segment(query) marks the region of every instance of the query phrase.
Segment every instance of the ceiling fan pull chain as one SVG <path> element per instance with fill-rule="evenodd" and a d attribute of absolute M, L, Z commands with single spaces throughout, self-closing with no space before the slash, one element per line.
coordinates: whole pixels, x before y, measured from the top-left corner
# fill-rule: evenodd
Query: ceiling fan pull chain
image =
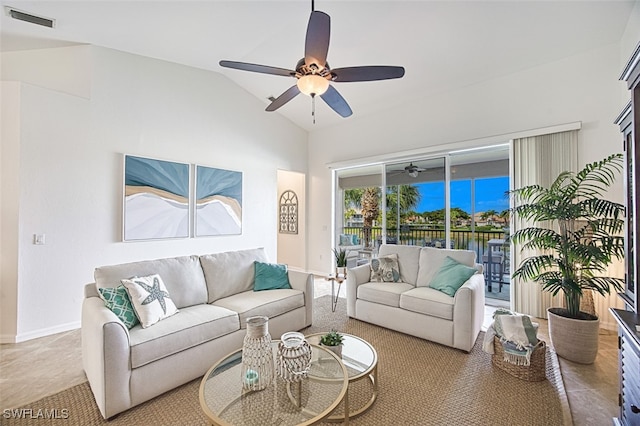
<path fill-rule="evenodd" d="M 315 94 L 313 94 L 311 95 L 312 99 L 312 110 L 313 124 L 315 124 L 316 123 L 315 118 Z"/>

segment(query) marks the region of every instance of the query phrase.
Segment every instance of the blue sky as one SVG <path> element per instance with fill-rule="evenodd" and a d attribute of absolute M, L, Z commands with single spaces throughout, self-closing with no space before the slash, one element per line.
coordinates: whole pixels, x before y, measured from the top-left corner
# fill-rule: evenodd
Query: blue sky
<path fill-rule="evenodd" d="M 475 194 L 476 198 L 475 209 L 476 213 L 491 210 L 501 212 L 509 207 L 509 200 L 504 194 L 509 188 L 509 181 L 508 177 L 497 177 L 497 178 L 475 179 Z M 421 194 L 421 200 L 416 210 L 417 212 L 431 211 L 444 208 L 444 182 L 436 182 L 432 183 L 427 183 L 417 184 Z M 451 182 L 451 206 L 460 208 L 468 213 L 471 212 L 471 180 L 459 180 Z"/>

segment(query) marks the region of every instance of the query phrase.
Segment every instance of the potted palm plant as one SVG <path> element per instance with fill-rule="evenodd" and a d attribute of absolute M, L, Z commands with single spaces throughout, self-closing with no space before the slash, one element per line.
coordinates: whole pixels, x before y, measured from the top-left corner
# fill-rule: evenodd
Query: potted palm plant
<path fill-rule="evenodd" d="M 338 277 L 343 276 L 341 277 L 346 277 L 347 262 L 347 253 L 345 249 L 338 249 L 340 250 L 333 249 L 334 254 L 336 262 L 336 276 Z"/>
<path fill-rule="evenodd" d="M 592 291 L 606 296 L 613 290 L 622 291 L 623 279 L 606 276 L 606 267 L 615 259 L 621 259 L 624 255 L 624 238 L 621 234 L 624 226 L 624 205 L 603 199 L 604 194 L 622 168 L 622 154 L 614 154 L 604 159 L 587 165 L 579 173 L 562 172 L 548 188 L 537 185 L 528 186 L 512 191 L 515 206 L 510 210 L 514 220 L 523 220 L 534 224 L 518 230 L 511 235 L 511 241 L 521 245 L 521 250 L 536 250 L 538 254 L 524 259 L 513 273 L 512 277 L 539 282 L 544 290 L 554 295 L 563 292 L 565 307 L 548 308 L 549 332 L 552 343 L 558 355 L 570 360 L 585 364 L 593 363 L 597 354 L 599 320 L 596 316 L 580 311 L 580 303 L 584 293 Z"/>

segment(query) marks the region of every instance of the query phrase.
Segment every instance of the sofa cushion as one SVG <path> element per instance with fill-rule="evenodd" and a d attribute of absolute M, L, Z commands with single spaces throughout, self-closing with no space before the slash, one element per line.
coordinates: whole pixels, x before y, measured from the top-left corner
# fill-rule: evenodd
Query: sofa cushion
<path fill-rule="evenodd" d="M 253 288 L 255 276 L 254 265 L 254 261 L 268 262 L 266 254 L 263 248 L 252 249 L 227 252 L 205 255 L 201 256 L 200 259 L 205 278 L 208 291 L 208 303 L 212 303 L 216 300 L 254 289 Z"/>
<path fill-rule="evenodd" d="M 137 316 L 143 328 L 147 328 L 161 320 L 176 314 L 178 310 L 175 305 L 161 278 L 157 273 L 146 277 L 140 277 L 120 280 L 126 289 Z"/>
<path fill-rule="evenodd" d="M 407 310 L 447 320 L 453 320 L 453 314 L 454 298 L 440 291 L 427 287 L 417 287 L 401 294 L 400 299 L 400 307 Z"/>
<path fill-rule="evenodd" d="M 398 257 L 396 253 L 371 259 L 370 265 L 371 271 L 371 281 L 380 282 L 396 282 L 400 281 L 400 274 L 398 262 Z"/>
<path fill-rule="evenodd" d="M 115 288 L 120 285 L 122 279 L 159 274 L 162 278 L 177 308 L 200 304 L 207 302 L 207 288 L 203 272 L 197 255 L 144 261 L 115 265 L 103 266 L 95 269 L 94 274 L 95 281 L 98 288 L 110 287 Z"/>
<path fill-rule="evenodd" d="M 416 286 L 418 274 L 419 260 L 421 251 L 421 247 L 404 245 L 382 244 L 379 249 L 379 256 L 385 256 L 390 254 L 397 253 L 398 257 L 398 262 L 400 274 L 400 281 Z"/>
<path fill-rule="evenodd" d="M 255 280 L 253 290 L 257 291 L 279 289 L 292 289 L 288 277 L 288 270 L 287 265 L 265 263 L 256 261 L 254 262 L 255 274 Z"/>
<path fill-rule="evenodd" d="M 228 309 L 238 313 L 240 322 L 240 326 L 242 329 L 246 328 L 246 319 L 253 316 L 266 316 L 270 318 L 275 317 L 300 307 L 304 307 L 304 294 L 301 290 L 287 289 L 274 289 L 276 290 L 254 292 L 254 291 L 245 292 L 217 300 L 214 304 Z"/>
<path fill-rule="evenodd" d="M 107 287 L 98 289 L 100 296 L 105 302 L 105 306 L 113 312 L 125 325 L 129 329 L 140 323 L 131 302 L 129 296 L 125 287 L 121 285 L 116 288 Z"/>
<path fill-rule="evenodd" d="M 430 283 L 429 287 L 440 291 L 448 295 L 453 297 L 458 289 L 473 275 L 478 272 L 475 267 L 467 266 L 460 263 L 448 256 L 445 259 L 445 260 Z"/>
<path fill-rule="evenodd" d="M 149 328 L 144 329 L 139 326 L 132 328 L 130 332 L 131 358 L 131 367 L 136 368 L 230 333 L 239 330 L 238 314 L 222 307 L 204 304 L 181 309 L 179 313 L 160 322 Z"/>
<path fill-rule="evenodd" d="M 357 298 L 371 302 L 396 307 L 400 307 L 400 295 L 404 292 L 415 288 L 410 284 L 401 282 L 393 283 L 385 283 L 372 282 L 360 285 L 359 284 L 357 291 Z"/>
<path fill-rule="evenodd" d="M 420 268 L 418 274 L 416 286 L 429 286 L 433 278 L 443 264 L 447 256 L 466 266 L 475 267 L 476 251 L 464 250 L 440 249 L 428 247 L 423 247 L 420 252 L 419 261 Z"/>

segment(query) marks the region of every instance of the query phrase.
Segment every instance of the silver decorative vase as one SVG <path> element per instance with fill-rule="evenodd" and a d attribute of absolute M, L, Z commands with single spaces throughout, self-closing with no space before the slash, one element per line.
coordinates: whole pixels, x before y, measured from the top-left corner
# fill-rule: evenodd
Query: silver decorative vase
<path fill-rule="evenodd" d="M 272 382 L 274 373 L 274 361 L 273 352 L 271 344 L 271 337 L 268 331 L 268 317 L 264 316 L 249 317 L 246 322 L 246 335 L 243 342 L 241 379 L 245 390 L 261 390 L 265 388 Z"/>

